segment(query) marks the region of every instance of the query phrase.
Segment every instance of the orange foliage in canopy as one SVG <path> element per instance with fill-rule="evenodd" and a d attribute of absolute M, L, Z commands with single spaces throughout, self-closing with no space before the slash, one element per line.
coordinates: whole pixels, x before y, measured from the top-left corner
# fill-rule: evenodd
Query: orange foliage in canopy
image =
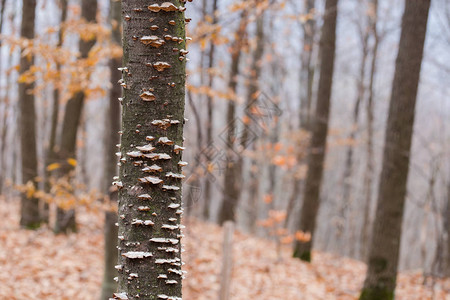
<path fill-rule="evenodd" d="M 94 92 L 106 93 L 103 86 L 93 86 L 90 76 L 103 60 L 107 60 L 122 56 L 122 47 L 111 42 L 110 29 L 100 24 L 92 23 L 88 23 L 83 20 L 69 20 L 62 24 L 60 28 L 51 27 L 47 29 L 45 35 L 32 40 L 11 36 L 2 35 L 1 39 L 11 46 L 11 51 L 17 47 L 21 49 L 21 55 L 30 59 L 34 56 L 40 59 L 39 65 L 33 65 L 29 70 L 19 75 L 19 82 L 24 82 L 28 83 L 35 82 L 40 79 L 32 92 L 39 93 L 50 85 L 61 90 L 62 100 L 67 100 L 76 93 L 83 90 L 87 95 Z M 63 30 L 64 35 L 75 34 L 85 41 L 96 40 L 96 44 L 89 53 L 88 58 L 81 58 L 78 52 L 52 44 L 49 35 L 58 34 L 59 29 Z M 18 70 L 18 65 L 12 68 Z M 60 68 L 56 68 L 59 64 Z"/>

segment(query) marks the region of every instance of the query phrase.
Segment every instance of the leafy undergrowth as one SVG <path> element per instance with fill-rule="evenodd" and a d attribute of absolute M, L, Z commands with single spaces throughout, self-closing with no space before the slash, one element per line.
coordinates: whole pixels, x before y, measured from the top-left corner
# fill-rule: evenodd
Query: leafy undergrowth
<path fill-rule="evenodd" d="M 102 276 L 103 264 L 102 220 L 101 213 L 80 212 L 78 218 L 81 230 L 77 234 L 55 236 L 50 230 L 44 228 L 34 232 L 20 229 L 17 224 L 19 220 L 19 206 L 14 202 L 1 200 L 0 208 L 0 299 L 22 300 L 29 299 L 78 299 L 83 300 L 98 299 Z M 232 285 L 232 299 L 258 299 L 262 300 L 283 299 L 356 299 L 364 278 L 365 265 L 360 262 L 315 251 L 313 264 L 307 264 L 291 258 L 288 248 L 282 250 L 282 259 L 278 260 L 273 242 L 236 232 L 234 238 L 234 263 Z M 184 259 L 188 275 L 184 283 L 184 299 L 190 300 L 217 299 L 221 262 L 222 232 L 220 227 L 191 220 L 186 231 Z M 434 290 L 429 286 L 422 285 L 423 277 L 419 272 L 400 274 L 396 299 L 450 299 L 450 279 L 438 281 L 434 286 Z"/>

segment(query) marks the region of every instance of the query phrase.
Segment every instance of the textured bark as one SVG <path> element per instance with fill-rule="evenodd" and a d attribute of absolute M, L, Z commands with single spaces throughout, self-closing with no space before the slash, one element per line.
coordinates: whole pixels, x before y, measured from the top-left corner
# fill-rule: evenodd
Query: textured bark
<path fill-rule="evenodd" d="M 377 209 L 370 249 L 368 270 L 360 299 L 374 299 L 381 300 L 394 298 L 394 294 L 400 245 L 401 232 L 409 166 L 410 153 L 415 111 L 415 106 L 425 38 L 430 0 L 411 0 L 406 2 L 402 23 L 402 28 L 390 103 L 386 132 L 382 171 L 380 181 Z"/>
<path fill-rule="evenodd" d="M 364 202 L 364 206 L 363 225 L 361 229 L 361 234 L 362 238 L 361 245 L 361 257 L 365 260 L 367 260 L 371 228 L 372 224 L 371 220 L 372 194 L 373 188 L 374 166 L 373 140 L 374 132 L 373 128 L 374 114 L 374 105 L 373 100 L 375 91 L 374 86 L 376 70 L 376 64 L 378 56 L 378 50 L 380 39 L 377 29 L 378 9 L 378 0 L 372 0 L 371 3 L 372 6 L 371 31 L 374 41 L 372 52 L 372 57 L 371 62 L 367 104 L 366 107 L 367 129 L 367 151 L 366 166 L 364 176 L 364 193 L 365 197 Z"/>
<path fill-rule="evenodd" d="M 308 169 L 303 197 L 303 201 L 298 229 L 310 233 L 314 237 L 315 224 L 320 202 L 320 190 L 323 174 L 323 166 L 325 158 L 331 93 L 332 87 L 332 81 L 334 66 L 336 31 L 337 5 L 338 0 L 326 0 L 324 22 L 320 42 L 320 56 L 321 62 L 316 111 L 312 129 L 312 136 L 308 154 Z M 311 251 L 313 238 L 309 242 L 295 241 L 293 256 L 306 261 L 311 261 Z"/>
<path fill-rule="evenodd" d="M 60 141 L 59 152 L 58 157 L 62 165 L 59 176 L 62 177 L 67 177 L 68 181 L 70 178 L 70 174 L 75 168 L 67 162 L 68 159 L 75 158 L 76 154 L 76 146 L 77 134 L 85 98 L 85 93 L 81 91 L 75 94 L 66 104 Z M 75 211 L 74 209 L 64 210 L 58 207 L 55 228 L 55 233 L 67 233 L 71 231 L 76 231 Z M 87 22 L 95 22 L 97 10 L 97 0 L 82 0 L 81 15 Z M 95 40 L 83 41 L 85 40 L 80 40 L 79 46 L 81 58 L 87 58 L 90 50 L 95 45 Z"/>
<path fill-rule="evenodd" d="M 37 189 L 36 177 L 38 176 L 36 145 L 36 118 L 34 98 L 32 91 L 34 87 L 34 83 L 19 83 L 19 103 L 20 111 L 19 122 L 21 146 L 22 180 L 23 184 L 31 183 Z M 39 214 L 39 200 L 32 195 L 23 194 L 21 200 L 21 217 L 20 222 L 21 226 L 31 229 L 38 228 L 40 223 Z M 21 35 L 23 38 L 34 39 L 36 0 L 23 0 Z M 34 57 L 22 56 L 20 60 L 20 74 L 26 71 L 34 64 Z"/>
<path fill-rule="evenodd" d="M 46 150 L 46 154 L 44 166 L 45 167 L 44 174 L 44 191 L 48 193 L 50 192 L 51 186 L 50 178 L 51 176 L 51 171 L 47 170 L 48 166 L 57 161 L 56 143 L 56 139 L 59 115 L 60 101 L 60 92 L 59 88 L 55 88 L 53 92 L 52 112 L 51 117 L 51 122 L 49 142 Z M 57 47 L 62 47 L 63 43 L 64 33 L 64 23 L 66 22 L 67 16 L 68 0 L 60 0 L 61 10 L 61 14 L 60 27 L 58 35 L 58 42 Z M 49 204 L 45 202 L 42 209 L 40 213 L 42 222 L 49 223 Z M 56 68 L 59 73 L 61 69 L 61 65 L 57 62 Z"/>
<path fill-rule="evenodd" d="M 309 130 L 312 100 L 312 89 L 314 77 L 314 66 L 312 62 L 313 51 L 314 49 L 315 23 L 315 0 L 304 0 L 305 9 L 305 13 L 310 15 L 303 26 L 304 39 L 303 42 L 303 48 L 301 54 L 300 86 L 300 127 L 306 130 Z"/>
<path fill-rule="evenodd" d="M 213 117 L 214 99 L 208 94 L 207 101 L 207 115 L 206 138 L 206 145 L 208 146 L 214 144 L 213 135 Z M 207 220 L 210 218 L 211 190 L 211 176 L 208 172 L 206 175 L 204 198 L 203 219 Z M 214 66 L 215 58 L 215 46 L 214 41 L 211 41 L 209 49 L 208 80 L 208 87 L 212 89 L 213 87 L 214 76 L 211 72 Z M 212 25 L 214 26 L 218 23 L 217 12 L 218 4 L 218 0 L 213 0 L 212 15 L 213 13 Z M 207 153 L 207 163 L 211 162 L 211 157 Z"/>
<path fill-rule="evenodd" d="M 118 133 L 120 129 L 121 113 L 121 109 L 119 99 L 122 95 L 122 91 L 121 87 L 118 83 L 121 77 L 119 70 L 122 64 L 122 58 L 112 58 L 109 63 L 110 73 L 110 80 L 112 87 L 110 91 L 109 102 L 107 110 L 107 127 L 108 131 L 106 137 L 105 181 L 104 184 L 104 194 L 109 196 L 110 201 L 117 201 L 117 190 L 111 183 L 114 177 L 118 175 L 117 158 L 116 153 L 118 149 L 116 145 L 120 143 L 120 136 Z M 104 274 L 102 286 L 101 300 L 108 300 L 117 289 L 117 284 L 114 279 L 117 275 L 117 271 L 115 268 L 118 258 L 117 242 L 118 230 L 116 224 L 118 220 L 117 212 L 105 212 L 104 237 L 105 244 L 104 269 Z M 121 45 L 121 0 L 110 0 L 110 19 L 112 28 L 111 35 L 112 42 L 117 45 Z"/>
<path fill-rule="evenodd" d="M 185 41 L 185 25 L 184 14 L 180 10 L 152 12 L 148 9 L 149 2 L 145 0 L 127 0 L 122 2 L 122 12 L 124 19 L 123 43 L 124 51 L 124 65 L 127 69 L 123 73 L 125 89 L 122 110 L 122 125 L 120 181 L 115 184 L 119 186 L 119 254 L 119 293 L 116 297 L 126 295 L 127 299 L 161 299 L 165 295 L 173 299 L 181 299 L 182 274 L 181 269 L 180 222 L 181 208 L 181 180 L 172 176 L 181 174 L 181 152 L 174 150 L 183 144 L 184 103 L 185 91 L 185 59 L 179 60 L 184 57 Z M 155 164 L 162 168 L 161 172 L 148 173 L 142 170 Z M 137 147 L 150 144 L 156 148 L 150 152 L 139 152 Z M 176 0 L 170 2 L 178 8 L 184 6 L 183 2 Z M 156 70 L 162 63 L 167 63 L 170 68 Z M 152 42 L 148 41 L 148 36 L 157 36 L 159 40 Z M 178 39 L 178 41 L 163 39 L 166 34 Z M 157 26 L 157 30 L 151 30 L 149 26 Z M 154 183 L 145 182 L 145 176 Z M 153 156 L 153 160 L 142 155 Z M 165 124 L 157 125 L 158 120 Z"/>

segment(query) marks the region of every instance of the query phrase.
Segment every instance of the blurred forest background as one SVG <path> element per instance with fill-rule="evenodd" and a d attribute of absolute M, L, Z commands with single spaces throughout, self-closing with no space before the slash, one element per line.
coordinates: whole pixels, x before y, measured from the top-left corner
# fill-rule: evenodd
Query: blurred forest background
<path fill-rule="evenodd" d="M 374 224 L 383 160 L 384 141 L 405 1 L 371 0 L 341 0 L 338 5 L 335 55 L 328 126 L 323 174 L 320 186 L 320 203 L 314 232 L 299 225 L 308 169 L 308 154 L 315 150 L 311 145 L 321 68 L 320 39 L 326 13 L 324 0 L 284 1 L 195 0 L 187 5 L 186 17 L 192 20 L 187 24 L 188 48 L 185 138 L 183 160 L 190 163 L 184 170 L 183 192 L 186 232 L 186 299 L 211 299 L 219 288 L 222 235 L 218 226 L 231 219 L 236 222 L 235 257 L 231 299 L 356 299 L 361 288 Z M 110 118 L 120 76 L 113 68 L 121 67 L 120 20 L 112 10 L 115 0 L 37 0 L 34 21 L 22 5 L 33 1 L 1 0 L 0 119 L 0 269 L 6 270 L 0 281 L 0 296 L 9 299 L 99 299 L 103 272 L 103 242 L 104 212 L 110 213 L 106 226 L 114 226 L 115 204 L 108 196 L 113 178 L 108 170 L 109 134 L 116 128 Z M 450 1 L 433 0 L 430 9 L 415 114 L 399 258 L 400 283 L 398 299 L 450 299 L 450 156 Z M 292 257 L 292 245 L 312 240 L 314 245 L 313 262 L 308 265 Z M 39 211 L 28 212 L 34 221 L 26 223 L 19 204 L 23 196 L 39 201 Z M 35 172 L 23 171 L 22 165 L 34 157 Z M 21 130 L 21 126 L 31 119 L 35 132 Z M 23 26 L 34 26 L 34 35 L 24 35 Z M 82 17 L 82 4 L 94 7 Z M 19 224 L 26 227 L 40 228 L 36 232 L 20 229 Z M 59 248 L 66 252 L 50 252 L 50 248 Z M 269 273 L 284 279 L 277 282 Z"/>

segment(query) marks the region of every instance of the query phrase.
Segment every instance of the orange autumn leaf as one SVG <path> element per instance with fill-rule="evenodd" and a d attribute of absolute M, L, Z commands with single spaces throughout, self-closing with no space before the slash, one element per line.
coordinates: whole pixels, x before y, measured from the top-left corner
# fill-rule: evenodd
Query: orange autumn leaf
<path fill-rule="evenodd" d="M 290 244 L 292 243 L 294 239 L 292 235 L 288 235 L 290 236 L 286 236 L 280 239 L 280 242 L 283 244 Z"/>
<path fill-rule="evenodd" d="M 68 164 L 74 167 L 76 167 L 77 163 L 77 160 L 73 158 L 68 158 L 70 159 L 67 159 Z"/>
<path fill-rule="evenodd" d="M 264 196 L 264 201 L 267 205 L 268 204 L 272 203 L 273 199 L 273 195 L 272 194 L 268 194 Z"/>
<path fill-rule="evenodd" d="M 295 234 L 295 239 L 302 242 L 309 242 L 311 239 L 311 234 L 309 232 L 297 231 Z"/>

